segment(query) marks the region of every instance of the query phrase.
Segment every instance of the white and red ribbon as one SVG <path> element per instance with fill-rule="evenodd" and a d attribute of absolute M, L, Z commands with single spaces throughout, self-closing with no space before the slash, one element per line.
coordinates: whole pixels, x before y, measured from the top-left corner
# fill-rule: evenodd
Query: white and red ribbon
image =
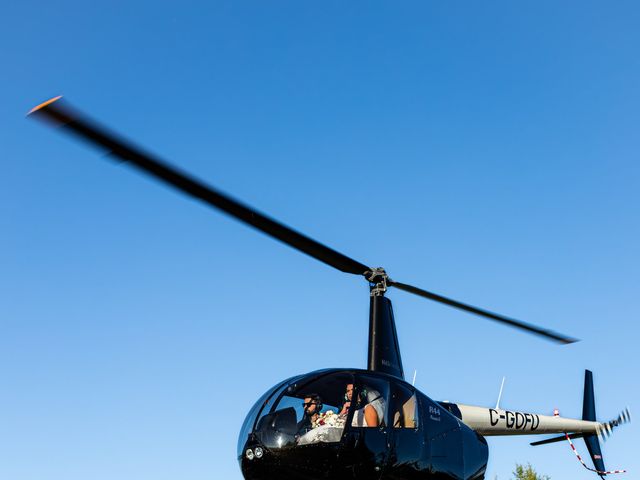
<path fill-rule="evenodd" d="M 602 471 L 588 467 L 581 457 L 577 451 L 568 434 L 565 432 L 565 436 L 577 458 L 586 469 L 601 475 L 617 474 L 626 473 L 626 470 Z"/>

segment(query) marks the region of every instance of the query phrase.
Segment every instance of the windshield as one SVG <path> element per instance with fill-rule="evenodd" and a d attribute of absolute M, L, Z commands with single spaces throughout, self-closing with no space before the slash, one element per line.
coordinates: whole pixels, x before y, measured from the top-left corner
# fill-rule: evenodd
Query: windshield
<path fill-rule="evenodd" d="M 292 377 L 278 384 L 271 388 L 258 399 L 249 412 L 243 423 L 238 440 L 237 449 L 237 455 L 241 456 L 246 442 L 254 426 L 259 414 L 270 409 L 273 403 L 287 386 L 303 376 L 299 375 L 298 376 Z"/>
<path fill-rule="evenodd" d="M 256 425 L 255 433 L 260 442 L 267 447 L 276 448 L 292 447 L 320 443 L 331 443 L 340 441 L 346 424 L 350 405 L 347 392 L 349 386 L 353 388 L 353 376 L 346 373 L 329 373 L 312 377 L 307 381 L 293 382 L 282 392 L 272 408 L 268 412 L 264 409 Z"/>

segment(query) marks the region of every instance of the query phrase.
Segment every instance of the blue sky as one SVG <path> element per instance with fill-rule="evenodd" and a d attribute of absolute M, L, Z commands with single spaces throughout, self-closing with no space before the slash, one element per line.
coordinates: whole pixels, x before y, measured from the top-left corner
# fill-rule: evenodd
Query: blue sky
<path fill-rule="evenodd" d="M 563 347 L 397 292 L 392 293 L 406 372 L 418 371 L 416 385 L 433 398 L 492 406 L 505 375 L 504 407 L 579 417 L 584 368 L 594 369 L 600 418 L 611 419 L 626 405 L 639 412 L 638 357 L 639 186 L 640 7 L 632 1 L 446 2 L 153 2 L 134 0 L 125 2 L 15 2 L 4 5 L 0 31 L 2 174 L 0 178 L 0 388 L 0 477 L 14 479 L 240 479 L 234 449 L 242 420 L 256 398 L 279 379 L 326 366 L 365 366 L 368 293 L 363 281 L 337 272 L 178 195 L 125 167 L 106 162 L 94 151 L 23 118 L 32 105 L 59 94 L 112 127 L 222 189 L 364 263 L 386 267 L 391 277 L 582 338 L 579 344 Z M 516 462 L 530 462 L 554 479 L 594 478 L 577 463 L 567 445 L 528 447 L 531 437 L 490 439 L 488 478 L 508 479 Z M 640 471 L 634 424 L 620 429 L 604 447 L 607 466 Z"/>

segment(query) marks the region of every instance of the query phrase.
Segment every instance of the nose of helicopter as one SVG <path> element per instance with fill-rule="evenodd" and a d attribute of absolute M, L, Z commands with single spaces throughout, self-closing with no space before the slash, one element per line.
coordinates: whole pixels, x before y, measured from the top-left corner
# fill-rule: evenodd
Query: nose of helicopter
<path fill-rule="evenodd" d="M 321 370 L 289 379 L 273 387 L 258 400 L 247 416 L 240 432 L 237 455 L 244 478 L 253 480 L 268 479 L 306 479 L 310 480 L 326 478 L 329 470 L 333 471 L 339 453 L 345 449 L 342 441 L 346 418 L 338 419 L 338 414 L 345 401 L 346 387 L 354 384 L 353 373 L 337 370 Z M 323 428 L 311 424 L 318 418 L 323 418 Z"/>
<path fill-rule="evenodd" d="M 243 457 L 239 459 L 243 477 L 247 480 L 317 480 L 329 478 L 346 478 L 334 468 L 338 456 L 337 449 L 330 446 L 311 446 L 312 452 L 302 452 L 294 449 L 284 450 L 272 450 L 255 444 L 246 448 Z"/>
<path fill-rule="evenodd" d="M 297 468 L 285 459 L 279 458 L 280 456 L 264 450 L 260 447 L 246 450 L 245 456 L 241 460 L 241 469 L 244 479 L 249 480 L 271 480 L 276 478 L 284 480 L 293 479 L 307 479 L 312 480 L 320 477 L 313 475 L 312 471 L 305 471 Z M 256 456 L 256 449 L 258 454 Z"/>
<path fill-rule="evenodd" d="M 285 478 L 280 471 L 280 462 L 276 461 L 272 453 L 267 451 L 263 447 L 257 446 L 253 446 L 246 449 L 243 456 L 239 459 L 243 477 L 247 480 L 266 480 L 270 478 Z"/>

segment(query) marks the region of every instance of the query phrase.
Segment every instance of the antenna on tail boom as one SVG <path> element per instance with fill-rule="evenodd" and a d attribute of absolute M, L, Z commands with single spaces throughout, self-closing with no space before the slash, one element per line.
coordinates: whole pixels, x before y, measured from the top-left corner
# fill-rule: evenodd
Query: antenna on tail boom
<path fill-rule="evenodd" d="M 500 405 L 501 397 L 502 397 L 503 389 L 506 377 L 503 376 L 499 393 L 495 409 L 498 410 Z"/>

